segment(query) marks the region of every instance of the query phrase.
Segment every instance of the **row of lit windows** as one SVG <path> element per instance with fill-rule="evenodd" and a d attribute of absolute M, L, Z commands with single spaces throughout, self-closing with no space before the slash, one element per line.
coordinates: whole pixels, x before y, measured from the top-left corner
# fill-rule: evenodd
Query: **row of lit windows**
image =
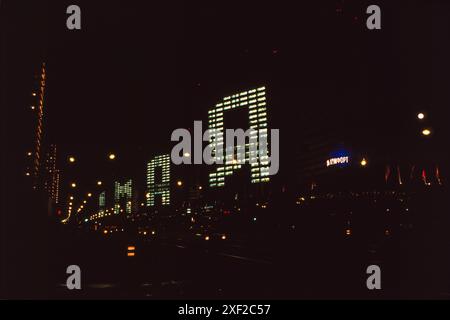
<path fill-rule="evenodd" d="M 247 101 L 249 99 L 253 99 L 262 96 L 266 95 L 265 94 L 264 92 L 260 92 L 257 94 L 253 94 L 249 96 L 244 95 L 237 99 L 227 100 L 225 102 L 217 104 L 216 107 L 217 108 L 216 111 L 220 111 L 223 110 L 219 108 L 229 106 L 232 104 L 236 104 L 239 103 L 243 101 Z M 209 112 L 212 113 L 214 113 L 214 111 Z"/>
<path fill-rule="evenodd" d="M 255 183 L 269 182 L 270 180 L 270 178 L 263 178 L 259 179 L 260 178 L 256 179 L 252 179 L 251 182 L 252 183 L 256 184 Z"/>

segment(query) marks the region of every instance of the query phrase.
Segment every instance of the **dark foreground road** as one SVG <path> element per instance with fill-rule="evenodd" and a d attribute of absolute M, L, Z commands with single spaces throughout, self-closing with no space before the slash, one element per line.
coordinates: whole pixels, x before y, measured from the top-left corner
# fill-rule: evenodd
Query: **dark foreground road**
<path fill-rule="evenodd" d="M 163 240 L 139 241 L 106 239 L 95 241 L 89 240 L 89 245 L 80 243 L 59 251 L 52 267 L 50 290 L 50 297 L 65 299 L 256 299 L 299 299 L 330 298 L 337 299 L 434 298 L 449 299 L 448 294 L 443 283 L 433 284 L 435 277 L 428 275 L 429 270 L 409 264 L 409 255 L 402 254 L 402 248 L 397 248 L 391 253 L 375 248 L 363 248 L 350 241 L 344 241 L 332 243 L 302 243 L 294 242 L 290 245 L 268 247 L 264 250 L 229 241 L 219 243 L 207 242 L 192 242 L 180 240 Z M 382 266 L 382 290 L 374 292 L 366 288 L 366 269 L 371 263 Z M 72 264 L 80 266 L 82 273 L 82 290 L 68 290 L 66 286 L 66 267 Z M 127 257 L 127 246 L 136 246 L 134 257 Z"/>

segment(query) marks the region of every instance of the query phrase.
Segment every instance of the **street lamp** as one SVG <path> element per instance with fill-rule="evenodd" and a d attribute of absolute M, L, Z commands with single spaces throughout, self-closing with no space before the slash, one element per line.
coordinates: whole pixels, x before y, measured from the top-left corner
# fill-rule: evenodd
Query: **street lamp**
<path fill-rule="evenodd" d="M 77 184 L 76 186 L 76 183 L 72 182 L 74 183 L 71 183 L 71 187 L 74 188 L 76 188 Z"/>
<path fill-rule="evenodd" d="M 69 162 L 72 163 L 74 163 L 76 161 L 75 158 L 76 157 L 70 156 L 69 158 Z"/>
<path fill-rule="evenodd" d="M 183 185 L 182 181 L 177 181 L 177 186 L 181 187 Z"/>
<path fill-rule="evenodd" d="M 431 134 L 431 130 L 429 129 L 424 129 L 422 132 L 423 135 L 425 136 L 429 136 Z"/>
<path fill-rule="evenodd" d="M 425 118 L 425 114 L 423 113 L 419 113 L 418 112 L 417 117 L 419 120 L 423 120 Z"/>
<path fill-rule="evenodd" d="M 100 186 L 102 185 L 102 181 L 97 181 L 97 185 Z"/>
<path fill-rule="evenodd" d="M 92 196 L 92 193 L 88 193 L 87 196 L 90 197 Z"/>
<path fill-rule="evenodd" d="M 363 167 L 367 166 L 367 160 L 364 158 L 363 158 L 360 163 L 361 166 Z"/>
<path fill-rule="evenodd" d="M 116 155 L 112 153 L 111 154 L 110 153 L 108 157 L 110 160 L 114 160 L 116 157 Z"/>

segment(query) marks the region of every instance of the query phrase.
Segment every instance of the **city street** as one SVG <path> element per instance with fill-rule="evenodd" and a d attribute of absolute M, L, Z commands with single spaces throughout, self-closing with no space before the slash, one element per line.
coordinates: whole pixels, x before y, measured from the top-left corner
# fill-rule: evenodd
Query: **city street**
<path fill-rule="evenodd" d="M 422 287 L 419 281 L 431 280 L 426 272 L 408 264 L 407 252 L 398 251 L 381 254 L 374 248 L 362 248 L 350 240 L 343 240 L 326 243 L 312 237 L 309 242 L 304 239 L 292 238 L 297 242 L 290 245 L 279 243 L 268 249 L 251 248 L 232 241 L 225 243 L 210 243 L 206 241 L 190 242 L 179 240 L 171 240 L 129 241 L 109 239 L 79 241 L 77 245 L 58 253 L 57 263 L 52 268 L 55 278 L 51 296 L 55 298 L 82 299 L 245 299 L 341 299 L 345 298 L 354 299 L 417 298 L 424 297 L 445 298 L 449 293 L 430 288 L 428 284 Z M 367 275 L 365 268 L 372 264 L 382 265 L 383 271 L 383 292 L 369 292 L 366 288 Z M 65 268 L 71 264 L 75 264 L 81 267 L 82 281 L 82 290 L 67 290 Z M 131 246 L 135 247 L 135 256 L 128 258 L 126 249 Z"/>

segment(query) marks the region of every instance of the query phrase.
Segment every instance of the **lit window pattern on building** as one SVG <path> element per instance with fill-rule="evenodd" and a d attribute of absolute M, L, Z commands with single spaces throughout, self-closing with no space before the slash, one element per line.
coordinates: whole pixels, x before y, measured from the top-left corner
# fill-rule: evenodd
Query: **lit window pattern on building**
<path fill-rule="evenodd" d="M 55 144 L 51 144 L 45 154 L 45 158 L 42 169 L 42 173 L 43 189 L 47 192 L 48 196 L 56 205 L 59 201 L 59 186 L 60 172 L 57 168 L 57 148 Z"/>
<path fill-rule="evenodd" d="M 234 152 L 227 157 L 226 146 L 224 138 L 226 128 L 224 128 L 224 117 L 225 113 L 236 109 L 248 108 L 249 128 L 255 130 L 251 135 L 259 135 L 260 138 L 263 137 L 268 141 L 268 124 L 266 94 L 266 87 L 260 87 L 260 88 L 249 90 L 226 97 L 211 110 L 208 113 L 208 127 L 211 133 L 210 143 L 215 150 L 220 149 L 224 150 L 223 155 L 212 153 L 216 162 L 223 161 L 223 163 L 215 167 L 215 171 L 209 174 L 209 187 L 221 187 L 225 186 L 226 177 L 232 175 L 234 171 L 242 168 L 242 164 L 237 162 L 235 157 L 237 153 L 238 146 L 234 147 Z M 251 183 L 262 183 L 270 181 L 269 174 L 269 159 L 268 155 L 260 156 L 258 145 L 250 150 L 250 143 L 259 143 L 256 136 L 254 140 L 245 144 L 245 163 L 249 163 L 251 167 Z M 268 142 L 267 144 L 267 150 L 269 150 Z M 248 128 L 241 128 L 245 130 Z"/>
<path fill-rule="evenodd" d="M 99 198 L 99 212 L 104 212 L 106 205 L 106 192 L 104 191 L 100 193 Z"/>
<path fill-rule="evenodd" d="M 150 161 L 147 165 L 147 186 L 148 192 L 146 196 L 146 202 L 147 206 L 155 206 L 155 196 L 161 195 L 162 199 L 162 205 L 170 205 L 170 155 L 166 154 L 157 156 Z M 156 182 L 155 172 L 158 167 L 162 168 L 162 173 L 161 182 Z"/>
<path fill-rule="evenodd" d="M 131 215 L 132 205 L 131 201 L 132 197 L 132 181 L 131 179 L 122 185 L 119 182 L 115 182 L 115 200 L 114 213 L 118 215 L 121 211 L 120 202 L 120 200 L 125 199 L 126 201 L 126 213 Z"/>

